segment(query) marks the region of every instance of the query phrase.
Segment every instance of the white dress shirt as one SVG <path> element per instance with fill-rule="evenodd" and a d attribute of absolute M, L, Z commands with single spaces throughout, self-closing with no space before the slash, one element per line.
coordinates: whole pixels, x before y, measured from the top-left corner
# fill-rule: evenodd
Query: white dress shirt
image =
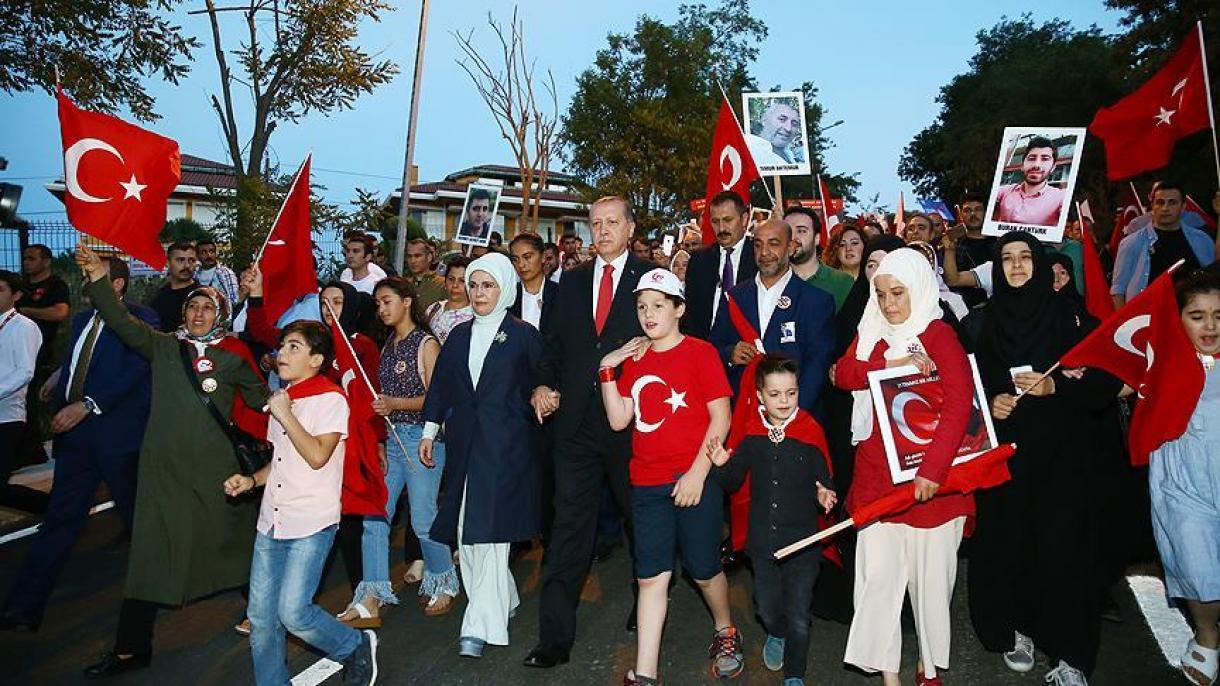
<path fill-rule="evenodd" d="M 522 296 L 521 309 L 522 319 L 533 326 L 536 329 L 540 329 L 540 322 L 543 304 L 542 299 L 543 292 L 545 291 L 545 284 L 539 290 L 537 294 L 530 293 L 523 283 L 522 286 Z"/>
<path fill-rule="evenodd" d="M 716 275 L 716 285 L 715 294 L 712 305 L 712 320 L 714 323 L 723 292 L 720 276 L 724 273 L 725 259 L 731 260 L 731 270 L 735 279 L 739 271 L 739 267 L 744 246 L 748 237 L 743 233 L 742 238 L 733 246 L 731 255 L 726 254 L 726 250 L 718 245 L 719 253 L 719 260 Z"/>
<path fill-rule="evenodd" d="M 608 263 L 599 255 L 595 260 L 593 272 L 592 299 L 593 306 L 592 311 L 595 322 L 598 308 L 599 292 L 604 267 L 607 263 L 613 266 L 612 274 L 612 294 L 616 293 L 626 263 L 628 251 L 624 250 L 618 257 Z"/>
<path fill-rule="evenodd" d="M 792 271 L 790 267 L 771 288 L 767 288 L 763 285 L 760 275 L 754 276 L 757 288 L 757 300 L 759 316 L 759 337 L 765 337 L 767 329 L 779 299 L 792 277 Z"/>
<path fill-rule="evenodd" d="M 0 314 L 0 423 L 22 422 L 26 420 L 26 400 L 27 388 L 34 375 L 36 358 L 42 343 L 42 335 L 36 323 L 24 315 L 12 309 Z"/>
<path fill-rule="evenodd" d="M 386 272 L 375 263 L 370 262 L 367 266 L 368 274 L 363 279 L 356 280 L 353 272 L 350 268 L 346 268 L 341 272 L 340 281 L 351 285 L 359 291 L 372 295 L 376 284 L 387 276 Z"/>
<path fill-rule="evenodd" d="M 65 402 L 67 399 L 66 394 L 71 390 L 73 381 L 77 371 L 78 362 L 84 353 L 84 347 L 90 331 L 96 320 L 98 327 L 98 331 L 88 354 L 92 356 L 92 352 L 105 329 L 105 324 L 98 313 L 94 313 L 83 329 L 74 346 L 68 368 L 68 377 L 65 387 Z M 95 414 L 100 414 L 102 409 L 95 406 Z M 78 370 L 82 373 L 87 373 L 87 370 Z"/>

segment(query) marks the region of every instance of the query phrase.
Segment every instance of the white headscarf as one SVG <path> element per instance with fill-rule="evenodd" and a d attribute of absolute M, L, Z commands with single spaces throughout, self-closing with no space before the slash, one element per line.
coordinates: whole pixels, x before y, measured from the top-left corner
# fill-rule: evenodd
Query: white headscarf
<path fill-rule="evenodd" d="M 887 344 L 885 359 L 899 359 L 925 350 L 918 337 L 925 331 L 929 323 L 940 318 L 942 313 L 939 303 L 939 288 L 930 264 L 917 250 L 901 249 L 888 253 L 882 260 L 871 279 L 867 305 L 858 327 L 856 360 L 868 361 L 877 343 L 883 339 Z M 910 316 L 900 324 L 890 324 L 881 311 L 875 291 L 875 278 L 880 275 L 892 276 L 906 287 L 911 307 Z M 871 435 L 873 419 L 873 404 L 869 390 L 853 391 L 852 437 L 853 443 L 858 443 Z"/>
<path fill-rule="evenodd" d="M 516 301 L 519 278 L 509 259 L 501 253 L 491 252 L 469 263 L 465 273 L 468 290 L 471 286 L 471 279 L 478 270 L 490 275 L 500 287 L 500 297 L 489 314 L 481 315 L 475 312 L 468 361 L 469 370 L 473 385 L 477 386 L 485 358 L 508 310 Z"/>

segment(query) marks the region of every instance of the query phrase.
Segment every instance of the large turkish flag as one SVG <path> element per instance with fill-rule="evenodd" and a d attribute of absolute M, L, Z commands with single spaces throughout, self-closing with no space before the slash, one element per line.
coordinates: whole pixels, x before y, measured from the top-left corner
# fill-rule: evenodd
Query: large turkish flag
<path fill-rule="evenodd" d="M 65 205 L 69 220 L 78 230 L 102 240 L 157 269 L 165 267 L 166 256 L 158 238 L 165 224 L 168 198 L 178 184 L 180 177 L 180 154 L 177 142 L 153 133 L 106 114 L 85 111 L 77 107 L 61 90 L 57 94 L 64 158 Z"/>
<path fill-rule="evenodd" d="M 733 190 L 748 204 L 750 196 L 750 185 L 760 177 L 755 163 L 750 153 L 728 99 L 722 100 L 708 164 L 707 182 L 705 195 L 708 202 L 721 191 Z M 702 241 L 706 245 L 715 243 L 715 236 L 710 223 L 710 208 L 705 208 L 701 214 Z"/>
<path fill-rule="evenodd" d="M 317 279 L 312 250 L 310 203 L 310 177 L 311 153 L 306 158 L 295 177 L 267 239 L 259 261 L 264 283 L 264 305 L 268 321 L 274 322 L 299 298 L 317 291 Z"/>
<path fill-rule="evenodd" d="M 1108 178 L 1112 180 L 1124 179 L 1146 171 L 1164 168 L 1170 161 L 1174 145 L 1181 138 L 1210 126 L 1204 75 L 1202 32 L 1198 24 L 1197 29 L 1163 67 L 1141 87 L 1112 106 L 1100 109 L 1089 127 L 1091 133 L 1103 140 L 1106 149 Z"/>

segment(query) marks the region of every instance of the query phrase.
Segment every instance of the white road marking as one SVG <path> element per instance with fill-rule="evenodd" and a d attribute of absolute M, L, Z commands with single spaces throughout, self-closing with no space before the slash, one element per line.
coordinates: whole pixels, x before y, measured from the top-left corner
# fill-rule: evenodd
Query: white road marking
<path fill-rule="evenodd" d="M 26 528 L 15 531 L 0 537 L 0 546 L 35 534 L 41 528 L 41 523 Z M 89 515 L 93 515 L 113 508 L 115 505 L 113 499 L 96 505 L 90 509 Z"/>
<path fill-rule="evenodd" d="M 327 658 L 323 658 L 293 678 L 291 681 L 292 686 L 316 686 L 342 669 L 342 665 Z"/>
<path fill-rule="evenodd" d="M 1180 667 L 1180 661 L 1187 642 L 1194 634 L 1179 611 L 1168 604 L 1165 587 L 1160 578 L 1147 576 L 1128 576 L 1127 581 L 1137 601 L 1147 623 L 1167 661 L 1175 668 Z"/>

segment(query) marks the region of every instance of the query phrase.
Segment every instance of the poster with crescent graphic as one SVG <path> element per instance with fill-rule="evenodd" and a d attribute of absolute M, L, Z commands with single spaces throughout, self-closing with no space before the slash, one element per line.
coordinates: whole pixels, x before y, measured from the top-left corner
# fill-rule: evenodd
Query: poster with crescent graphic
<path fill-rule="evenodd" d="M 1062 241 L 1085 141 L 1086 129 L 1059 127 L 1007 127 L 1004 131 L 982 232 L 986 235 L 999 236 L 1012 231 L 1027 231 L 1043 242 L 1057 243 Z"/>
<path fill-rule="evenodd" d="M 801 175 L 806 176 L 810 174 L 810 166 L 803 91 L 791 92 L 743 93 L 744 137 L 747 145 L 760 173 L 769 176 Z"/>
<path fill-rule="evenodd" d="M 912 365 L 869 372 L 870 388 L 893 483 L 898 484 L 913 480 L 936 430 L 943 401 L 943 392 L 938 374 L 924 376 Z M 975 393 L 966 432 L 953 464 L 960 464 L 998 445 L 990 413 L 985 410 L 987 404 L 974 356 L 969 355 Z"/>

